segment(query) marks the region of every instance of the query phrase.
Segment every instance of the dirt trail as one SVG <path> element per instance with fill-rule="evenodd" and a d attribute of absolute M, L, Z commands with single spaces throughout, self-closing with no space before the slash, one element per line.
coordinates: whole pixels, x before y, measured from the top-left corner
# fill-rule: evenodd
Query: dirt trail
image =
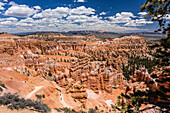
<path fill-rule="evenodd" d="M 59 98 L 61 103 L 62 103 L 64 107 L 73 108 L 67 104 L 64 100 L 63 92 L 63 88 L 59 87 L 61 86 L 56 85 L 56 83 L 52 84 L 58 89 L 62 92 L 59 93 L 60 98 Z"/>
<path fill-rule="evenodd" d="M 33 95 L 39 90 L 44 87 L 42 86 L 35 86 L 35 89 L 26 96 L 26 99 L 33 97 L 31 96 Z"/>
<path fill-rule="evenodd" d="M 65 102 L 63 97 L 61 93 L 59 93 L 60 98 L 60 102 L 65 106 L 63 107 L 72 108 L 71 106 L 70 106 Z"/>
<path fill-rule="evenodd" d="M 59 86 L 55 84 L 57 83 L 53 83 L 54 86 L 61 91 L 59 94 L 60 98 L 59 98 L 61 103 L 64 107 L 71 108 L 73 108 L 67 104 L 64 100 L 64 98 L 62 94 L 63 89 Z M 52 113 L 59 113 L 54 109 L 52 109 Z"/>

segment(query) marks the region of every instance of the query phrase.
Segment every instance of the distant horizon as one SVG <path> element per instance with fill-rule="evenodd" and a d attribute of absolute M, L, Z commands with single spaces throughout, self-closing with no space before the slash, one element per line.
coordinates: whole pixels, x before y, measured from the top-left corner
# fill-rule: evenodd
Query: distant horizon
<path fill-rule="evenodd" d="M 44 31 L 30 32 L 24 32 L 14 33 L 10 33 L 8 34 L 17 35 L 25 35 L 37 33 L 63 33 L 76 32 L 86 32 L 84 31 L 93 32 L 101 32 L 99 31 L 85 30 L 83 31 L 64 31 L 58 32 L 60 31 L 56 32 L 58 31 Z M 160 34 L 165 35 L 167 34 L 163 34 L 158 32 L 152 32 L 148 31 L 142 32 L 143 31 L 139 32 L 141 31 L 137 32 L 118 32 L 106 31 L 103 33 L 109 33 L 122 34 L 131 34 L 135 33 L 133 34 L 138 33 L 142 33 L 155 34 Z M 9 32 L 5 32 L 4 33 L 8 33 Z M 0 32 L 1 33 L 3 33 L 3 32 Z"/>
<path fill-rule="evenodd" d="M 157 22 L 153 22 L 143 17 L 148 13 L 146 12 L 140 12 L 140 6 L 147 0 L 131 0 L 127 2 L 126 0 L 113 1 L 113 0 L 69 0 L 47 0 L 49 1 L 44 0 L 38 1 L 40 0 L 12 0 L 14 1 L 8 0 L 0 0 L 0 32 L 8 32 L 13 34 L 17 33 L 30 32 L 43 32 L 50 31 L 57 32 L 85 30 L 99 31 L 100 30 L 104 31 L 124 33 L 141 32 L 152 32 L 158 28 L 159 26 Z M 168 16 L 167 18 L 168 22 L 170 19 Z"/>

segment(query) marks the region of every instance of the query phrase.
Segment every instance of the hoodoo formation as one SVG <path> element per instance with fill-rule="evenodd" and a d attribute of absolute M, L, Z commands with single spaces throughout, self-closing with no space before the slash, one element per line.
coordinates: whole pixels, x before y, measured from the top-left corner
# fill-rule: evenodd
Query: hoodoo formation
<path fill-rule="evenodd" d="M 169 83 L 168 81 L 162 84 L 157 82 L 158 81 L 151 76 L 156 75 L 159 80 L 166 78 L 169 73 L 170 67 L 163 68 L 157 66 L 158 59 L 153 56 L 156 50 L 148 47 L 154 42 L 146 40 L 139 36 L 125 36 L 121 38 L 109 39 L 101 39 L 94 36 L 77 36 L 79 35 L 66 36 L 60 33 L 39 33 L 23 36 L 16 36 L 5 33 L 0 35 L 0 90 L 0 95 L 10 92 L 11 93 L 18 93 L 22 99 L 41 100 L 48 105 L 52 112 L 56 112 L 62 108 L 66 107 L 78 111 L 82 110 L 86 111 L 92 108 L 103 110 L 103 112 L 112 112 L 112 105 L 116 105 L 118 99 L 117 98 L 121 93 L 128 94 L 138 91 L 144 91 L 148 89 L 152 91 L 159 90 L 160 87 L 164 86 L 168 87 Z M 164 102 L 160 97 L 158 100 L 153 100 L 156 102 Z M 169 97 L 167 101 L 170 101 Z M 170 93 L 167 92 L 168 96 Z"/>

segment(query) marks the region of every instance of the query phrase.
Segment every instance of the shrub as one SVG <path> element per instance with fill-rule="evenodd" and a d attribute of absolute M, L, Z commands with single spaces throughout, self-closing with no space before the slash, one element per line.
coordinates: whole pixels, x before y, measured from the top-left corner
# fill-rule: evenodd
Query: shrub
<path fill-rule="evenodd" d="M 4 91 L 3 90 L 0 86 L 0 92 Z"/>
<path fill-rule="evenodd" d="M 36 99 L 41 99 L 42 97 L 42 95 L 34 95 L 38 98 Z"/>
<path fill-rule="evenodd" d="M 18 109 L 16 110 L 20 109 L 24 109 L 25 108 L 35 110 L 41 112 L 49 112 L 50 110 L 50 108 L 45 104 L 41 101 L 34 101 L 30 99 L 28 99 L 20 98 L 18 94 L 5 93 L 3 96 L 0 96 L 0 105 L 7 105 L 9 109 L 13 110 L 14 109 Z"/>
<path fill-rule="evenodd" d="M 45 98 L 45 95 L 43 94 L 41 95 L 34 95 L 38 98 L 36 99 L 39 99 Z"/>
<path fill-rule="evenodd" d="M 57 108 L 53 108 L 56 110 L 58 111 L 56 112 L 61 112 L 61 110 Z"/>
<path fill-rule="evenodd" d="M 7 89 L 7 88 L 0 80 L 0 86 L 4 87 L 3 88 Z"/>
<path fill-rule="evenodd" d="M 89 113 L 97 113 L 95 109 L 90 108 L 88 112 Z"/>
<path fill-rule="evenodd" d="M 57 88 L 55 89 L 58 90 L 60 93 L 61 91 L 61 90 Z"/>

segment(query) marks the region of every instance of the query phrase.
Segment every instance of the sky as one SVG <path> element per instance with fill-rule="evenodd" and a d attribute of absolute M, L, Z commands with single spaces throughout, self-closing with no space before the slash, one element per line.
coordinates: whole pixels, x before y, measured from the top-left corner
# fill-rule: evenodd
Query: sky
<path fill-rule="evenodd" d="M 29 32 L 54 31 L 52 32 L 71 31 L 82 31 L 87 30 L 100 31 L 98 30 L 113 32 L 151 32 L 158 28 L 158 24 L 143 18 L 146 12 L 140 12 L 140 7 L 146 0 L 0 0 L 0 32 L 16 33 Z"/>

